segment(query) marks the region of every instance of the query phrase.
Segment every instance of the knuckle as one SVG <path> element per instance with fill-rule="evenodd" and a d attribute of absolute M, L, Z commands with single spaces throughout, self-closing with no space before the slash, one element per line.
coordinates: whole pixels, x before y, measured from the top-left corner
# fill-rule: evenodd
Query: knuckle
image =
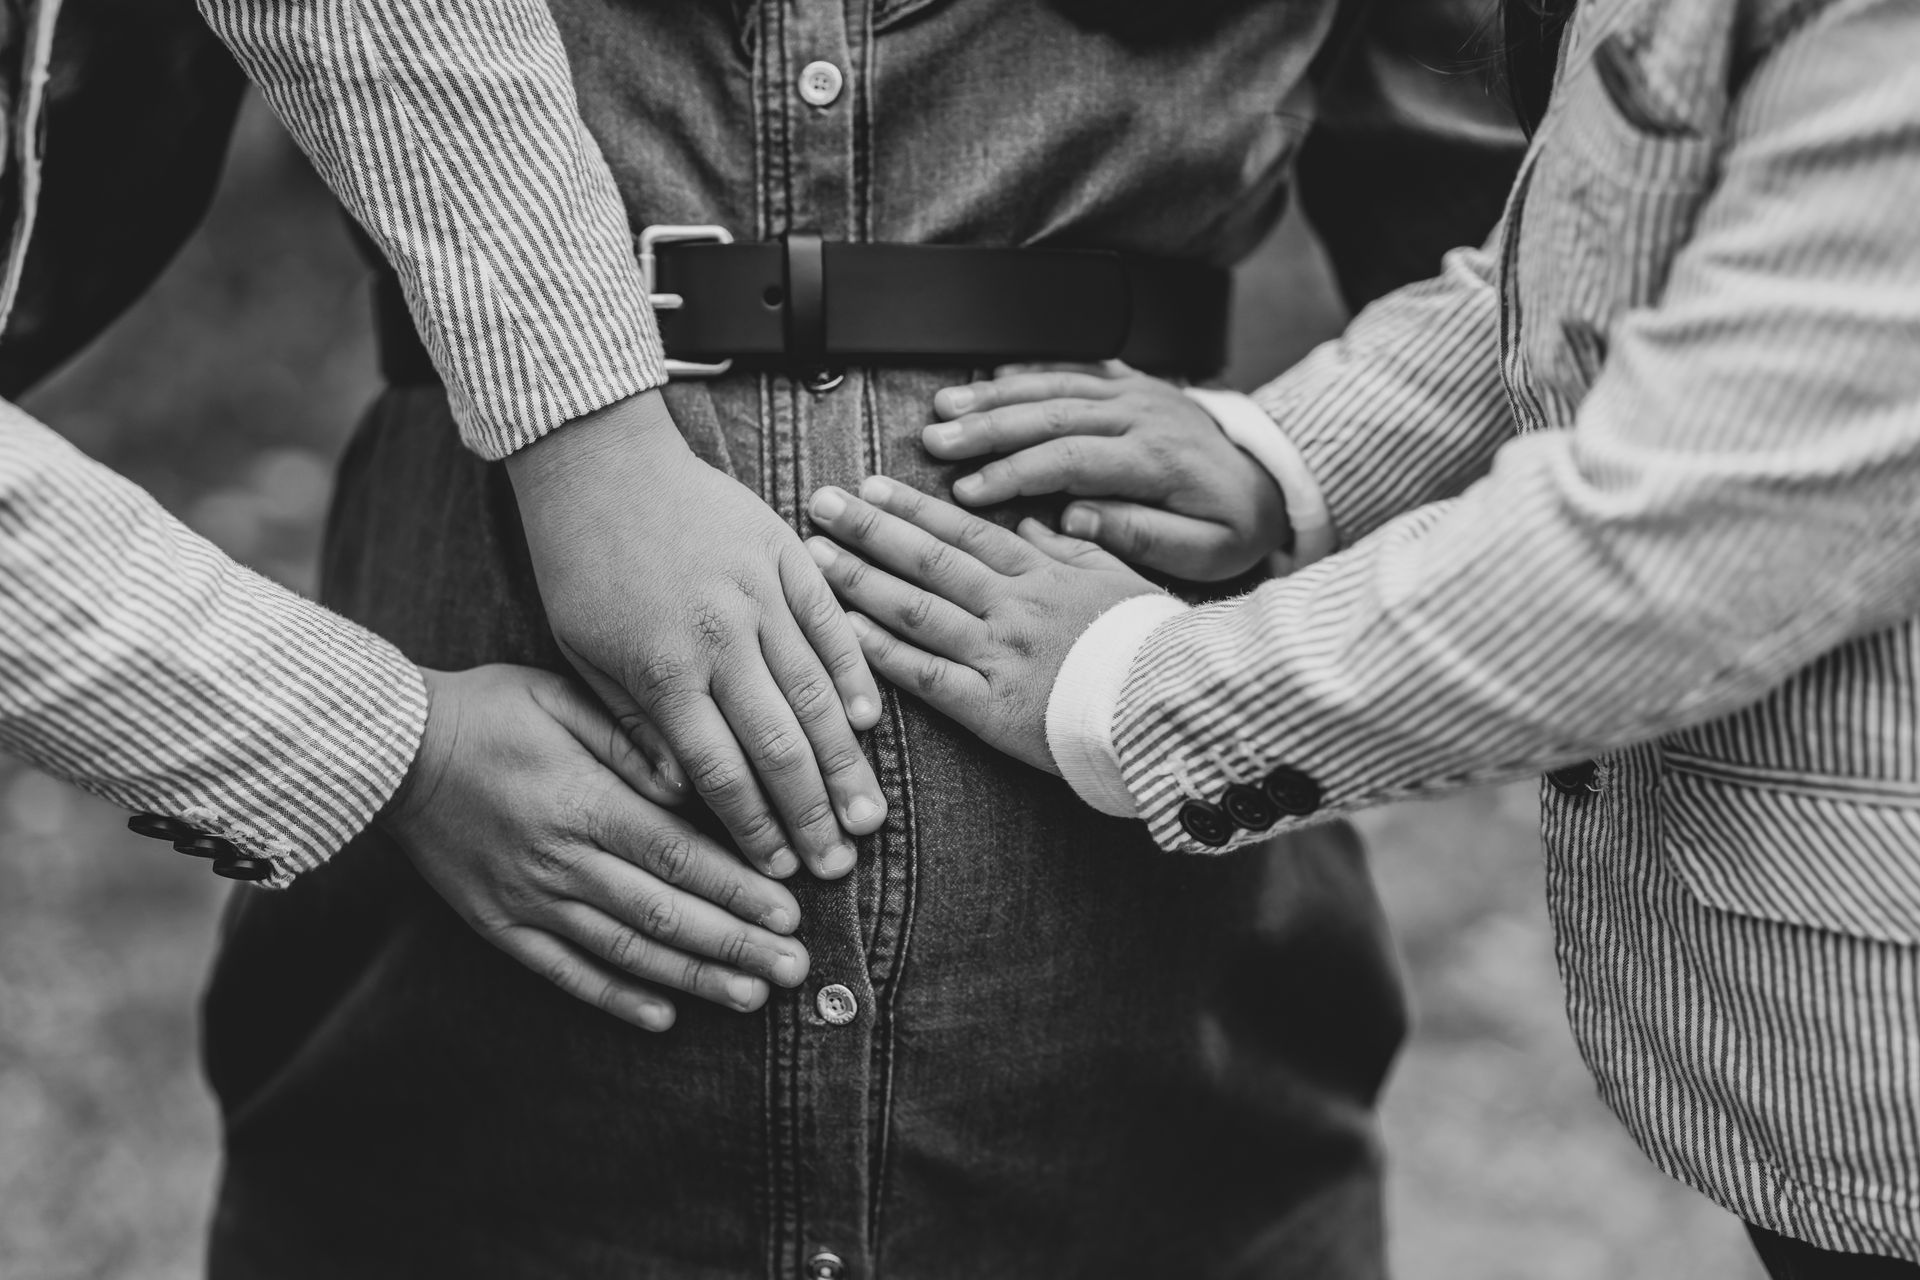
<path fill-rule="evenodd" d="M 752 957 L 754 948 L 751 941 L 744 931 L 735 930 L 728 933 L 717 946 L 715 958 L 722 964 L 735 969 L 744 969 Z"/>
<path fill-rule="evenodd" d="M 923 546 L 917 556 L 917 570 L 926 580 L 939 581 L 950 577 L 956 568 L 956 553 L 953 547 L 944 542 L 934 541 Z"/>
<path fill-rule="evenodd" d="M 683 763 L 689 781 L 702 796 L 724 800 L 737 794 L 744 785 L 744 774 L 738 764 L 730 757 L 717 752 L 704 752 Z"/>
<path fill-rule="evenodd" d="M 829 799 L 823 796 L 809 800 L 797 809 L 793 818 L 796 829 L 809 830 L 837 826 L 837 819 Z"/>
<path fill-rule="evenodd" d="M 635 902 L 635 921 L 639 931 L 650 937 L 662 939 L 671 939 L 676 936 L 680 925 L 681 911 L 675 895 L 669 892 L 656 892 L 640 896 Z"/>
<path fill-rule="evenodd" d="M 772 814 L 762 808 L 740 819 L 734 834 L 743 847 L 770 849 L 781 842 L 783 833 L 778 822 Z"/>
<path fill-rule="evenodd" d="M 925 592 L 913 592 L 901 608 L 900 619 L 901 625 L 906 629 L 917 633 L 923 631 L 931 621 L 933 613 L 933 598 Z"/>
<path fill-rule="evenodd" d="M 726 644 L 732 635 L 732 620 L 727 611 L 715 602 L 701 602 L 694 607 L 691 623 L 695 637 L 705 647 L 718 648 Z"/>
<path fill-rule="evenodd" d="M 764 728 L 755 735 L 753 742 L 753 756 L 762 768 L 778 773 L 789 772 L 802 763 L 806 753 L 806 747 L 803 739 L 796 729 L 784 724 L 776 724 Z"/>
<path fill-rule="evenodd" d="M 669 698 L 691 681 L 692 667 L 677 654 L 662 652 L 653 654 L 643 661 L 636 673 L 636 693 L 648 701 L 658 701 Z"/>
<path fill-rule="evenodd" d="M 550 883 L 569 879 L 578 865 L 578 853 L 569 842 L 543 834 L 532 841 L 528 849 L 528 859 L 535 873 L 543 880 Z"/>
<path fill-rule="evenodd" d="M 855 508 L 854 513 L 849 523 L 850 534 L 855 540 L 863 542 L 871 541 L 878 529 L 880 520 L 880 513 L 878 509 L 863 503 Z"/>
<path fill-rule="evenodd" d="M 698 862 L 698 854 L 694 841 L 689 837 L 677 834 L 662 840 L 653 847 L 651 860 L 653 871 L 663 879 L 671 883 L 681 883 L 690 878 Z"/>
<path fill-rule="evenodd" d="M 643 947 L 643 939 L 635 930 L 623 926 L 616 929 L 607 943 L 606 956 L 614 966 L 623 970 L 632 971 L 639 954 Z"/>
<path fill-rule="evenodd" d="M 915 687 L 922 696 L 930 699 L 944 690 L 948 679 L 946 668 L 937 662 L 925 661 L 918 666 L 914 674 Z"/>
<path fill-rule="evenodd" d="M 831 676 L 841 678 L 853 676 L 860 673 L 864 668 L 864 660 L 858 648 L 850 648 L 835 651 L 825 659 L 826 666 Z"/>
<path fill-rule="evenodd" d="M 804 721 L 830 719 L 839 706 L 837 692 L 824 674 L 810 674 L 799 679 L 790 690 L 788 700 L 795 714 Z"/>
<path fill-rule="evenodd" d="M 866 764 L 866 755 L 855 745 L 849 744 L 831 749 L 823 755 L 820 763 L 823 774 L 829 777 L 835 777 L 855 771 Z"/>

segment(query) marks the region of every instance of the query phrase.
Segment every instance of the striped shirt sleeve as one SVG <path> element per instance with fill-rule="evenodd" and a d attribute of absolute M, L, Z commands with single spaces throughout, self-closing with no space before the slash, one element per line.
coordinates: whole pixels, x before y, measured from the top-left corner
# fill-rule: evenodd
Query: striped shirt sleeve
<path fill-rule="evenodd" d="M 1920 615 L 1920 361 L 1920 63 L 1870 22 L 1836 23 L 1754 74 L 1736 111 L 1714 187 L 1695 211 L 1658 303 L 1625 311 L 1610 328 L 1606 361 L 1564 428 L 1517 435 L 1459 496 L 1390 515 L 1452 485 L 1459 466 L 1416 452 L 1403 462 L 1425 478 L 1411 485 L 1385 474 L 1429 434 L 1397 432 L 1383 407 L 1444 412 L 1452 359 L 1444 325 L 1401 333 L 1414 358 L 1385 360 L 1401 377 L 1359 381 L 1343 399 L 1354 420 L 1385 430 L 1393 447 L 1328 449 L 1339 431 L 1319 430 L 1321 456 L 1339 460 L 1346 517 L 1375 530 L 1342 553 L 1235 601 L 1193 610 L 1161 624 L 1142 645 L 1117 704 L 1114 739 L 1128 787 L 1164 847 L 1200 851 L 1177 823 L 1184 795 L 1219 796 L 1237 771 L 1290 766 L 1320 783 L 1327 813 L 1532 773 L 1717 719 L 1751 704 L 1842 644 Z M 1476 382 L 1457 389 L 1463 417 L 1492 413 Z M 1484 332 L 1485 351 L 1460 351 L 1482 369 L 1499 342 Z M 1441 432 L 1439 439 L 1479 439 L 1484 432 Z"/>
<path fill-rule="evenodd" d="M 1362 311 L 1342 336 L 1321 345 L 1298 365 L 1254 393 L 1254 401 L 1279 423 L 1299 453 L 1327 509 L 1338 545 L 1351 545 L 1403 510 L 1458 493 L 1487 468 L 1492 455 L 1514 429 L 1499 369 L 1499 301 L 1494 277 L 1501 232 L 1487 248 L 1454 250 L 1436 279 L 1401 289 Z"/>
<path fill-rule="evenodd" d="M 419 672 L 393 645 L 241 567 L 171 517 L 143 491 L 84 455 L 14 406 L 0 402 L 0 748 L 117 804 L 178 818 L 276 864 L 273 888 L 320 864 L 366 825 L 397 789 L 412 761 L 424 727 L 427 700 Z"/>
<path fill-rule="evenodd" d="M 398 275 L 421 337 L 446 385 L 466 445 L 490 460 L 505 457 L 566 421 L 653 387 L 664 380 L 657 330 L 640 281 L 623 204 L 604 159 L 579 117 L 565 52 L 544 0 L 198 0 L 201 12 L 256 82 L 329 186 L 385 254 Z"/>

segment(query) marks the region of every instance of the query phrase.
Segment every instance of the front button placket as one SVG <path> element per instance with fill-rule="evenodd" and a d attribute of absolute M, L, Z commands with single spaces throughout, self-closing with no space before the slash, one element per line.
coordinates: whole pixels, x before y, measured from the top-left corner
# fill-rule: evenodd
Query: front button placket
<path fill-rule="evenodd" d="M 874 1256 L 877 1133 L 884 1132 L 884 1036 L 877 1053 L 877 1029 L 886 1025 L 886 1006 L 874 989 L 898 961 L 867 927 L 877 879 L 889 873 L 887 838 L 862 839 L 856 869 L 842 880 L 796 883 L 803 914 L 802 936 L 812 955 L 813 982 L 769 1005 L 769 1238 L 771 1274 L 821 1280 L 869 1280 L 879 1274 Z M 760 38 L 755 44 L 756 138 L 762 237 L 811 233 L 830 243 L 865 238 L 854 148 L 863 118 L 870 19 L 862 4 L 835 0 L 786 0 L 760 7 Z M 781 374 L 763 374 L 762 494 L 799 532 L 809 532 L 802 514 L 810 490 L 822 483 L 854 484 L 878 464 L 870 454 L 864 374 L 849 370 L 844 383 L 823 384 Z M 888 748 L 884 729 L 872 736 L 884 776 Z"/>

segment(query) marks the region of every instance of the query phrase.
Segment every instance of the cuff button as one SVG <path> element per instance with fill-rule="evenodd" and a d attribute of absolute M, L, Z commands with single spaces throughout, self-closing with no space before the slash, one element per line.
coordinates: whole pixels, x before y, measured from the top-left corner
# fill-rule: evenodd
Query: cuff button
<path fill-rule="evenodd" d="M 1268 773 L 1261 788 L 1283 816 L 1304 817 L 1317 811 L 1322 804 L 1323 792 L 1320 783 L 1304 771 L 1282 764 Z"/>
<path fill-rule="evenodd" d="M 223 858 L 215 862 L 212 869 L 214 873 L 225 878 L 241 881 L 259 881 L 269 878 L 275 871 L 271 861 L 264 859 L 235 856 Z"/>
<path fill-rule="evenodd" d="M 1201 800 L 1189 800 L 1179 810 L 1178 819 L 1183 830 L 1195 841 L 1211 847 L 1224 846 L 1230 841 L 1236 829 L 1234 822 L 1220 806 Z"/>
<path fill-rule="evenodd" d="M 239 855 L 238 849 L 231 843 L 223 839 L 205 835 L 197 835 L 187 839 L 176 840 L 173 847 L 178 852 L 191 856 L 215 859 L 234 857 Z"/>
<path fill-rule="evenodd" d="M 1242 783 L 1229 786 L 1222 795 L 1221 806 L 1229 818 L 1237 825 L 1250 831 L 1263 831 L 1274 825 L 1281 816 L 1280 810 L 1263 791 L 1254 786 Z"/>
<path fill-rule="evenodd" d="M 136 813 L 128 819 L 127 826 L 132 831 L 146 837 L 173 842 L 194 839 L 202 834 L 198 829 L 180 820 L 168 816 L 151 813 Z"/>
<path fill-rule="evenodd" d="M 1547 783 L 1557 792 L 1563 795 L 1578 799 L 1597 792 L 1598 766 L 1592 761 L 1585 761 L 1553 770 L 1545 775 Z"/>

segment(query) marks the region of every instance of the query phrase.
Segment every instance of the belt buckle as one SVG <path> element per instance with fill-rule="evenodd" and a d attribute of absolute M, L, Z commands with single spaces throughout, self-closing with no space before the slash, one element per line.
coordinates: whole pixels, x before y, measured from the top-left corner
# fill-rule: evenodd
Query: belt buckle
<path fill-rule="evenodd" d="M 645 227 L 636 238 L 638 264 L 650 306 L 657 311 L 671 311 L 684 306 L 685 300 L 681 294 L 655 292 L 656 246 L 672 242 L 703 242 L 730 244 L 735 239 L 726 228 L 716 225 L 673 225 L 658 224 Z M 731 358 L 715 363 L 691 362 L 665 358 L 664 369 L 669 377 L 707 378 L 721 376 L 731 369 L 733 362 Z"/>

